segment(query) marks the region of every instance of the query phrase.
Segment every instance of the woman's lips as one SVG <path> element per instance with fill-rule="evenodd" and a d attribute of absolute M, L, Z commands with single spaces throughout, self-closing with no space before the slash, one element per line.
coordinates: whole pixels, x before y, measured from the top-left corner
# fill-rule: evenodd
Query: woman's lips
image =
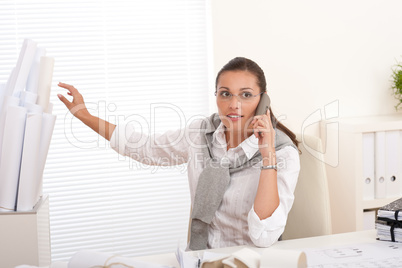
<path fill-rule="evenodd" d="M 240 120 L 243 116 L 236 114 L 230 114 L 226 116 L 232 121 L 236 121 Z"/>

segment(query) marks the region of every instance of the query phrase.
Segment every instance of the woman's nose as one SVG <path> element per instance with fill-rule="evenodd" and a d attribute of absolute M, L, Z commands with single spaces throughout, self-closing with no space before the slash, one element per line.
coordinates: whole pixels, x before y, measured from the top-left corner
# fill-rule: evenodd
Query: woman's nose
<path fill-rule="evenodd" d="M 230 101 L 230 106 L 228 106 L 232 109 L 239 109 L 241 107 L 241 103 L 238 98 L 238 96 L 232 96 L 231 100 Z"/>

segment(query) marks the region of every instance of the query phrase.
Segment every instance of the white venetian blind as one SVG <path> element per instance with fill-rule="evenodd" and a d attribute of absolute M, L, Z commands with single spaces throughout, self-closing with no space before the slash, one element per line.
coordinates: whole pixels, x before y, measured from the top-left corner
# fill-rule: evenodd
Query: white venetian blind
<path fill-rule="evenodd" d="M 195 115 L 206 115 L 208 111 L 208 8 L 205 0 L 106 0 L 100 1 L 78 0 L 16 1 L 1 0 L 0 5 L 0 82 L 5 83 L 10 72 L 16 62 L 23 39 L 30 38 L 47 49 L 47 55 L 55 58 L 55 65 L 51 98 L 57 120 L 44 174 L 44 193 L 50 195 L 50 213 L 52 260 L 68 260 L 74 252 L 84 248 L 130 256 L 168 252 L 174 251 L 178 242 L 186 243 L 190 200 L 185 166 L 167 167 L 151 167 L 131 161 L 119 155 L 109 147 L 109 143 L 71 116 L 55 94 L 66 92 L 56 86 L 58 81 L 72 84 L 81 91 L 92 114 L 96 115 L 113 123 L 131 121 L 144 132 L 161 132 L 184 127 L 186 120 Z"/>

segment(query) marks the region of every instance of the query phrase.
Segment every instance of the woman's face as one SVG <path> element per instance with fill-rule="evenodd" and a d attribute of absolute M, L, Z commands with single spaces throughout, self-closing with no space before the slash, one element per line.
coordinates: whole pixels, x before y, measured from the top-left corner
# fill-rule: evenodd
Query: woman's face
<path fill-rule="evenodd" d="M 260 95 L 257 95 L 261 92 L 258 85 L 256 76 L 247 71 L 225 71 L 220 76 L 218 80 L 216 98 L 218 110 L 222 122 L 229 131 L 235 132 L 244 131 L 243 135 L 247 136 L 251 135 L 251 132 L 247 130 L 251 121 L 255 114 L 256 109 L 260 99 Z M 230 94 L 240 96 L 238 97 L 234 96 L 230 99 Z"/>

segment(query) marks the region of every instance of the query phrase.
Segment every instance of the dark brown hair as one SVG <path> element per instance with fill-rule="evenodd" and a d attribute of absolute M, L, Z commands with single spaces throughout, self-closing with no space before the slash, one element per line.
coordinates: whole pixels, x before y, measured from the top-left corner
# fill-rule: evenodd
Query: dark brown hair
<path fill-rule="evenodd" d="M 258 64 L 251 60 L 243 57 L 236 57 L 228 62 L 227 64 L 223 66 L 221 70 L 218 72 L 215 83 L 215 88 L 217 88 L 219 78 L 221 74 L 227 71 L 247 71 L 254 75 L 257 79 L 257 83 L 262 93 L 263 92 L 267 92 L 266 88 L 267 88 L 265 75 L 263 71 Z M 288 135 L 297 148 L 299 143 L 300 142 L 296 139 L 296 135 L 279 121 L 274 115 L 271 108 L 269 107 L 271 120 L 274 128 L 277 128 L 284 132 L 287 136 Z"/>

